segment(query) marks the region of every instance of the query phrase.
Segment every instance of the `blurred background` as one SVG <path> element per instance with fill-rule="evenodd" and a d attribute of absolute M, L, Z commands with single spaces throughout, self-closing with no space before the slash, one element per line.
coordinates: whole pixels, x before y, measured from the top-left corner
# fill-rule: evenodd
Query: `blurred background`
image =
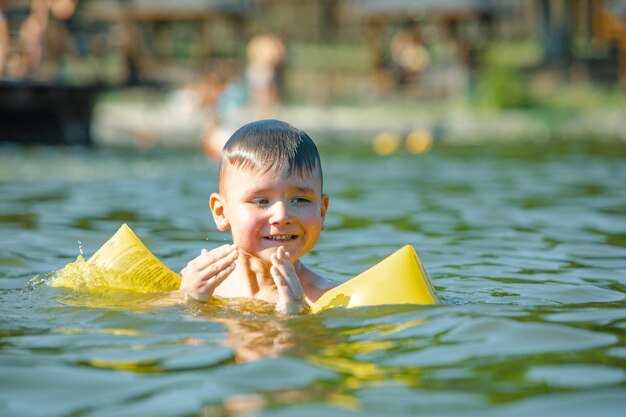
<path fill-rule="evenodd" d="M 626 139 L 626 0 L 611 0 L 249 0 L 0 0 L 0 141 L 24 143 L 85 143 L 122 144 L 147 148 L 162 144 L 181 146 L 203 146 L 208 156 L 214 158 L 232 130 L 249 120 L 270 117 L 283 118 L 319 137 L 371 142 L 378 153 L 392 153 L 406 139 L 409 151 L 425 152 L 433 141 L 453 141 L 582 139 Z"/>

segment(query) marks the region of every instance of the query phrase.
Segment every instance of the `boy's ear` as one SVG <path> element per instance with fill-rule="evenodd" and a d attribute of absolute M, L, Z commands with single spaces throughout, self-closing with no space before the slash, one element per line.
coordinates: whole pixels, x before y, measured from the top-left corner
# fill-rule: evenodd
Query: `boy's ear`
<path fill-rule="evenodd" d="M 329 204 L 329 197 L 327 194 L 323 194 L 320 209 L 321 207 L 322 226 L 322 230 L 324 227 L 324 221 Z"/>
<path fill-rule="evenodd" d="M 230 226 L 228 220 L 225 215 L 224 208 L 225 210 L 223 197 L 217 193 L 212 193 L 209 199 L 209 203 L 212 213 L 214 221 L 218 230 L 222 231 L 226 231 Z"/>

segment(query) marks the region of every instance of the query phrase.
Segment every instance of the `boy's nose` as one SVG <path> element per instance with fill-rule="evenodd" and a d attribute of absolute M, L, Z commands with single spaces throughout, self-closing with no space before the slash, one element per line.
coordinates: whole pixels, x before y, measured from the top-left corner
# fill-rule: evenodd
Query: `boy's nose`
<path fill-rule="evenodd" d="M 271 212 L 270 223 L 275 224 L 287 224 L 292 222 L 292 217 L 287 205 L 283 201 L 278 201 L 273 204 L 271 208 Z"/>

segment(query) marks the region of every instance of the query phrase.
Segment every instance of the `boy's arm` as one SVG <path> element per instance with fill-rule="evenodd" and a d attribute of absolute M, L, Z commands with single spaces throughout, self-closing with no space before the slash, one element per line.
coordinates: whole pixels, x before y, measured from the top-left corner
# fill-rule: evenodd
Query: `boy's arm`
<path fill-rule="evenodd" d="M 212 250 L 202 249 L 201 254 L 187 264 L 180 273 L 182 277 L 180 288 L 187 296 L 193 299 L 201 301 L 208 301 L 217 287 L 226 279 L 235 268 L 235 261 L 238 256 L 238 249 L 236 244 L 220 246 Z"/>
<path fill-rule="evenodd" d="M 275 254 L 271 256 L 272 265 L 270 272 L 275 283 L 279 294 L 279 301 L 276 305 L 276 311 L 281 314 L 306 314 L 310 312 L 310 308 L 305 298 L 304 291 L 301 285 L 300 280 L 296 272 L 289 253 L 281 245 Z"/>

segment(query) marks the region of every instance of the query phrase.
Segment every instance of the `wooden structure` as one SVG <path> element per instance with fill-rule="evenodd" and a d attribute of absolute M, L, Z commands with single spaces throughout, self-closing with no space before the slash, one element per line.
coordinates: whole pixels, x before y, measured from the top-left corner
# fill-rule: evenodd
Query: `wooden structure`
<path fill-rule="evenodd" d="M 157 85 L 165 80 L 153 78 L 147 66 L 141 61 L 149 54 L 143 49 L 147 44 L 141 40 L 144 31 L 156 31 L 158 26 L 174 24 L 180 22 L 193 26 L 197 37 L 192 59 L 199 61 L 205 60 L 211 53 L 211 38 L 206 31 L 208 22 L 214 20 L 227 21 L 239 36 L 244 36 L 243 25 L 251 12 L 246 0 L 85 0 L 80 3 L 71 23 L 60 23 L 65 27 L 79 30 L 71 35 L 78 35 L 83 42 L 92 34 L 79 32 L 98 22 L 105 27 L 117 27 L 120 31 L 112 37 L 124 38 L 125 42 L 109 41 L 110 45 L 115 46 L 126 66 L 126 79 L 107 84 L 108 89 L 134 85 Z M 49 70 L 47 78 L 41 76 L 40 68 L 34 67 L 32 72 L 9 75 L 4 81 L 0 76 L 0 142 L 52 144 L 92 144 L 92 138 L 90 130 L 93 110 L 98 93 L 102 90 L 102 84 L 97 77 L 92 81 L 77 81 Z M 17 38 L 21 34 L 20 27 L 32 11 L 30 1 L 24 0 L 4 0 L 2 4 L 10 13 L 13 39 L 11 52 L 20 57 L 23 40 Z M 153 65 L 162 71 L 166 60 L 173 59 L 171 55 Z M 44 49 L 49 43 L 43 33 L 40 44 Z M 238 51 L 245 44 L 242 39 L 236 46 Z M 59 56 L 53 64 L 58 66 L 63 57 Z M 43 11 L 48 14 L 47 22 L 54 20 L 51 13 Z M 40 56 L 46 56 L 49 52 L 44 50 Z M 91 54 L 88 47 L 83 54 Z"/>
<path fill-rule="evenodd" d="M 24 144 L 47 144 L 88 145 L 92 144 L 92 137 L 90 132 L 93 110 L 96 98 L 100 90 L 99 86 L 66 86 L 22 81 L 18 82 L 0 81 L 0 142 L 10 142 Z"/>
<path fill-rule="evenodd" d="M 115 28 L 119 41 L 117 46 L 128 65 L 136 65 L 139 72 L 145 72 L 145 77 L 153 79 L 165 73 L 170 66 L 176 66 L 177 61 L 185 61 L 183 66 L 178 65 L 178 71 L 188 77 L 188 73 L 181 71 L 182 67 L 196 71 L 203 71 L 212 59 L 218 57 L 222 62 L 242 60 L 241 54 L 248 39 L 248 24 L 252 18 L 254 9 L 247 0 L 91 0 L 86 3 L 83 11 L 84 19 L 91 22 L 101 22 Z"/>

